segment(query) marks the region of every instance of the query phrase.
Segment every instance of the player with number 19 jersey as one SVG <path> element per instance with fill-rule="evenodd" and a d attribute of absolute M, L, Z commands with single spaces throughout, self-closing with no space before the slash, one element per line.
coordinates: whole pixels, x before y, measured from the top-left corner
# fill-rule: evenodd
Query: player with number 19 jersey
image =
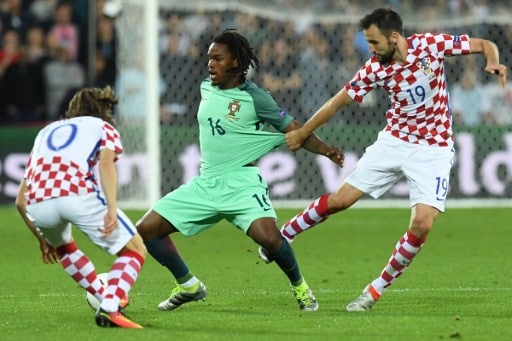
<path fill-rule="evenodd" d="M 387 124 L 384 131 L 404 141 L 424 145 L 444 147 L 451 147 L 453 143 L 452 120 L 448 102 L 448 94 L 443 59 L 447 56 L 466 54 L 470 54 L 470 44 L 468 35 L 455 36 L 444 34 L 427 34 L 415 34 L 407 38 L 408 52 L 405 63 L 401 64 L 395 61 L 382 65 L 375 56 L 369 59 L 345 86 L 346 93 L 356 102 L 362 102 L 364 96 L 376 87 L 382 87 L 389 95 L 391 106 L 386 113 Z"/>
<path fill-rule="evenodd" d="M 200 132 L 201 160 L 201 175 L 210 176 L 221 175 L 251 163 L 270 151 L 284 144 L 284 134 L 264 131 L 264 124 L 268 123 L 282 133 L 294 118 L 279 108 L 269 93 L 250 81 L 246 81 L 239 86 L 231 89 L 221 89 L 216 86 L 212 86 L 209 78 L 201 83 L 201 100 L 197 116 Z"/>

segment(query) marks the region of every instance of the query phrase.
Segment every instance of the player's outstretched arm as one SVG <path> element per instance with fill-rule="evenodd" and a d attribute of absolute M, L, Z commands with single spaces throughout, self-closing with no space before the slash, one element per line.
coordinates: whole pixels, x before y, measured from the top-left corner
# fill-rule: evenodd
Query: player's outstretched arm
<path fill-rule="evenodd" d="M 115 163 L 116 153 L 109 149 L 103 149 L 100 153 L 100 157 L 98 166 L 102 188 L 106 198 L 107 204 L 107 212 L 104 218 L 104 225 L 101 229 L 105 237 L 109 236 L 117 226 L 117 173 Z"/>
<path fill-rule="evenodd" d="M 333 162 L 342 167 L 344 163 L 344 155 L 341 149 L 336 147 L 333 147 L 325 143 L 319 136 L 313 133 L 308 136 L 304 142 L 303 141 L 302 147 L 310 152 L 326 156 Z M 300 129 L 302 126 L 300 123 L 294 120 L 286 128 L 285 132 L 289 133 L 288 132 Z"/>
<path fill-rule="evenodd" d="M 506 85 L 506 75 L 507 67 L 504 65 L 499 63 L 499 52 L 497 47 L 495 43 L 491 41 L 483 39 L 477 38 L 470 38 L 470 43 L 471 53 L 480 53 L 484 55 L 487 63 L 485 69 L 489 73 L 496 74 L 499 76 L 501 85 L 504 86 Z"/>
<path fill-rule="evenodd" d="M 344 89 L 341 90 L 326 102 L 321 107 L 301 128 L 287 132 L 285 139 L 287 146 L 294 151 L 299 149 L 310 135 L 319 127 L 325 123 L 331 118 L 343 107 L 351 103 L 352 99 L 348 95 Z"/>
<path fill-rule="evenodd" d="M 28 214 L 26 209 L 27 203 L 26 204 L 25 194 L 27 191 L 27 186 L 26 181 L 27 180 L 23 179 L 20 185 L 18 193 L 16 199 L 15 204 L 19 213 L 26 225 L 37 239 L 38 239 L 42 257 L 42 261 L 46 264 L 57 263 L 59 262 L 59 258 L 57 252 L 55 248 L 49 244 Z"/>

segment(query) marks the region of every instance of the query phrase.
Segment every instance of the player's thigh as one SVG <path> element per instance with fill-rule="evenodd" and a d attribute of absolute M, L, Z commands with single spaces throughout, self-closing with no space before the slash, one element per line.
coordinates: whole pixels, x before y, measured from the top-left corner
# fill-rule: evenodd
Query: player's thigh
<path fill-rule="evenodd" d="M 270 217 L 262 217 L 264 218 L 259 218 L 253 221 L 250 226 L 246 233 L 250 237 L 258 244 L 264 247 L 268 251 L 275 252 L 281 246 L 281 242 L 282 238 L 281 234 L 277 225 L 277 219 Z"/>
<path fill-rule="evenodd" d="M 195 235 L 219 222 L 223 218 L 218 211 L 218 203 L 213 196 L 219 191 L 219 187 L 208 179 L 194 178 L 192 181 L 179 187 L 162 198 L 151 208 L 170 223 L 182 234 L 188 236 Z"/>
<path fill-rule="evenodd" d="M 104 218 L 107 212 L 107 207 L 103 198 L 97 193 L 91 193 L 86 195 L 70 197 L 59 208 L 63 217 L 72 223 L 80 230 L 87 235 L 90 240 L 96 245 L 111 254 L 117 254 L 130 240 L 136 234 L 136 229 L 133 223 L 122 210 L 117 209 L 117 218 L 118 224 L 115 230 L 106 238 L 101 231 L 104 225 Z"/>
<path fill-rule="evenodd" d="M 219 200 L 221 203 L 221 211 L 229 222 L 243 230 L 246 235 L 253 222 L 262 218 L 268 218 L 277 219 L 276 214 L 270 199 L 268 186 L 266 182 L 260 174 L 258 168 L 252 167 L 248 169 L 243 169 L 237 174 L 230 177 L 226 181 L 219 194 Z M 274 224 L 277 228 L 276 222 Z"/>
<path fill-rule="evenodd" d="M 445 210 L 445 203 L 449 188 L 450 174 L 454 159 L 454 150 L 449 147 L 438 147 L 418 146 L 418 150 L 408 161 L 404 166 L 404 173 L 407 178 L 410 191 L 410 197 L 411 205 L 413 206 L 419 203 L 428 205 L 434 207 L 442 212 Z"/>
<path fill-rule="evenodd" d="M 58 199 L 51 199 L 26 206 L 30 218 L 39 229 L 44 236 L 52 246 L 57 247 L 68 243 L 72 241 L 72 228 L 68 221 L 61 216 L 58 209 L 59 201 Z"/>
<path fill-rule="evenodd" d="M 393 141 L 394 138 L 387 138 L 385 139 L 379 139 L 373 144 L 367 148 L 361 159 L 357 162 L 356 167 L 352 173 L 346 178 L 346 182 L 365 193 L 370 195 L 375 198 L 379 197 L 391 188 L 397 181 L 401 179 L 403 175 L 400 169 L 400 166 L 404 158 L 403 144 L 398 141 Z"/>

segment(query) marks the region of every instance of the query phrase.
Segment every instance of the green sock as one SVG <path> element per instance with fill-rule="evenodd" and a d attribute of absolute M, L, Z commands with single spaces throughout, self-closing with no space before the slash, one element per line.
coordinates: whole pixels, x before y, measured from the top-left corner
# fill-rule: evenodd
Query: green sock
<path fill-rule="evenodd" d="M 295 286 L 301 283 L 302 279 L 302 276 L 294 254 L 293 250 L 287 241 L 282 237 L 282 244 L 280 248 L 274 253 L 269 254 L 270 258 L 274 260 L 276 264 L 277 264 L 290 280 L 291 284 Z"/>

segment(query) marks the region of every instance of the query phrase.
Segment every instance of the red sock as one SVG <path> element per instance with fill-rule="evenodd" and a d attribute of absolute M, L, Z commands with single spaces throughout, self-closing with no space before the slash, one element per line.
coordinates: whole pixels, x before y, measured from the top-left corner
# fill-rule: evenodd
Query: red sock
<path fill-rule="evenodd" d="M 299 234 L 325 220 L 326 220 L 331 213 L 328 207 L 327 202 L 329 194 L 325 194 L 312 202 L 306 209 L 295 216 L 282 226 L 281 230 L 281 234 L 290 242 Z"/>
<path fill-rule="evenodd" d="M 79 249 L 74 241 L 73 241 L 65 245 L 61 246 L 57 249 L 61 264 L 64 269 L 79 285 L 92 294 L 101 301 L 104 288 L 101 282 L 97 277 L 94 265 L 84 253 Z"/>
<path fill-rule="evenodd" d="M 381 273 L 380 277 L 376 279 L 371 283 L 371 287 L 377 292 L 379 296 L 383 293 L 384 289 L 390 286 L 407 268 L 414 258 L 419 252 L 427 238 L 421 239 L 415 236 L 408 230 L 396 245 L 392 255 Z"/>
<path fill-rule="evenodd" d="M 104 299 L 101 305 L 102 309 L 110 312 L 117 311 L 121 298 L 126 297 L 134 284 L 136 280 L 144 262 L 144 258 L 134 251 L 125 251 L 121 253 L 112 266 L 108 276 L 108 286 L 104 294 Z"/>

